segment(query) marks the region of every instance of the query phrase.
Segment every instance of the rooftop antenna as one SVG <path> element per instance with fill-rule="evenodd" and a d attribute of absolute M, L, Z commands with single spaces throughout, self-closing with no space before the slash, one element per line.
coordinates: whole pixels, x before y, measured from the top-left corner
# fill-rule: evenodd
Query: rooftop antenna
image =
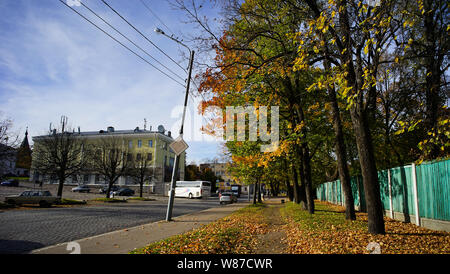
<path fill-rule="evenodd" d="M 61 132 L 64 133 L 65 131 L 65 127 L 67 124 L 68 118 L 66 116 L 62 115 L 61 118 L 61 125 L 62 127 Z"/>

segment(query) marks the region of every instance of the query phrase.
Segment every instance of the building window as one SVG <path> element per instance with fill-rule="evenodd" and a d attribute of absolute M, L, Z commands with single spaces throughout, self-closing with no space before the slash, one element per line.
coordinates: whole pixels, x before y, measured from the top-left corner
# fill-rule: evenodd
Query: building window
<path fill-rule="evenodd" d="M 152 153 L 147 153 L 147 159 L 148 161 L 152 161 Z"/>
<path fill-rule="evenodd" d="M 136 160 L 139 161 L 141 160 L 141 155 L 142 154 L 138 153 L 136 155 Z"/>
<path fill-rule="evenodd" d="M 129 148 L 132 148 L 133 146 L 133 142 L 131 139 L 128 144 Z"/>
<path fill-rule="evenodd" d="M 141 148 L 142 146 L 142 140 L 138 140 L 138 148 Z"/>
<path fill-rule="evenodd" d="M 153 140 L 149 140 L 148 142 L 148 146 L 151 147 L 153 147 Z"/>
<path fill-rule="evenodd" d="M 132 161 L 133 159 L 133 157 L 131 153 L 128 153 L 127 155 L 127 159 L 128 161 Z"/>
<path fill-rule="evenodd" d="M 89 182 L 89 175 L 85 174 L 83 177 L 83 180 L 85 184 Z"/>

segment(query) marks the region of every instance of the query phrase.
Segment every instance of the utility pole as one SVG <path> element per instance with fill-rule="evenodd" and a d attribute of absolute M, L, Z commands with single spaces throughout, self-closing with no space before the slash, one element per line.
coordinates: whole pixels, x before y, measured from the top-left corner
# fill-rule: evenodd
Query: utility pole
<path fill-rule="evenodd" d="M 186 85 L 186 89 L 185 96 L 183 112 L 180 131 L 179 136 L 182 140 L 183 135 L 183 131 L 188 99 L 192 71 L 194 56 L 195 52 L 188 47 L 180 41 L 166 34 L 158 28 L 154 31 L 165 36 L 185 47 L 189 50 L 190 54 L 189 66 L 188 77 Z M 170 187 L 169 198 L 166 215 L 166 221 L 171 221 L 172 217 L 173 205 L 175 196 L 176 180 L 176 176 L 179 164 L 180 156 L 182 155 L 175 154 L 174 164 L 172 172 L 171 184 Z"/>

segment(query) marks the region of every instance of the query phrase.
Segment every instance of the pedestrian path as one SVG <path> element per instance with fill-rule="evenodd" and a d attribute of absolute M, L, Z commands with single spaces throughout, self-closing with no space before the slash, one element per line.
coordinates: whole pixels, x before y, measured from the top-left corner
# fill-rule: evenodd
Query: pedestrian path
<path fill-rule="evenodd" d="M 153 242 L 159 241 L 175 235 L 181 234 L 224 217 L 243 207 L 247 206 L 248 202 L 241 202 L 213 208 L 197 212 L 172 218 L 172 222 L 160 221 L 120 230 L 78 240 L 59 244 L 35 250 L 30 253 L 35 254 L 67 254 L 71 253 L 90 254 L 126 254 L 134 249 L 143 247 Z"/>

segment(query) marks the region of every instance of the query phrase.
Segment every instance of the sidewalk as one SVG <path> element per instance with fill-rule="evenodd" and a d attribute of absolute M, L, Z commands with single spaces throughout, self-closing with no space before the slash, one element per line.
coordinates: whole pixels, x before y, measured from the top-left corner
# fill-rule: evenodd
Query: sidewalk
<path fill-rule="evenodd" d="M 74 241 L 80 245 L 80 254 L 125 254 L 134 249 L 143 247 L 153 242 L 159 241 L 174 235 L 181 234 L 222 218 L 234 212 L 235 211 L 248 205 L 247 201 L 234 204 L 226 205 L 172 218 L 172 222 L 160 221 L 142 225 L 126 229 L 119 230 Z M 74 249 L 68 248 L 68 242 L 35 250 L 30 253 L 35 254 L 68 254 Z"/>

